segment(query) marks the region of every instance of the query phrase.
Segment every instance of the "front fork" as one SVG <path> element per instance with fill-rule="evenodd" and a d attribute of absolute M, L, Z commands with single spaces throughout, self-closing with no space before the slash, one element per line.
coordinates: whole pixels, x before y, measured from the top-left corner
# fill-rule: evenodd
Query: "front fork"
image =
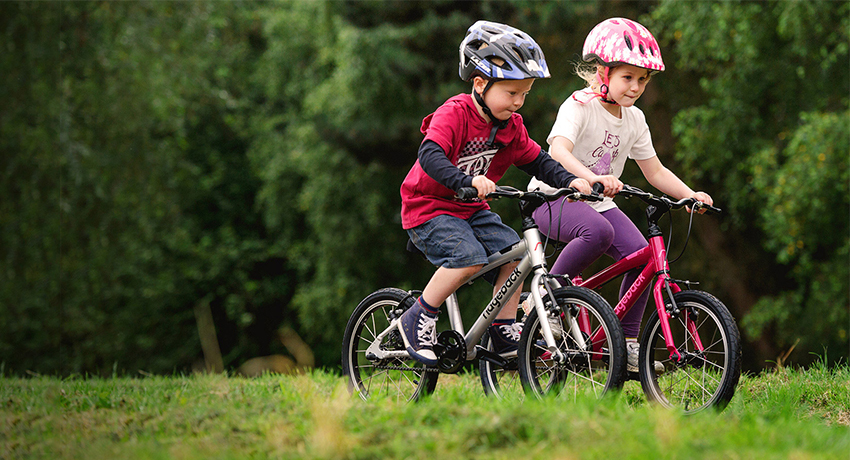
<path fill-rule="evenodd" d="M 686 329 L 688 333 L 684 339 L 686 343 L 689 338 L 693 341 L 693 346 L 697 351 L 702 352 L 704 348 L 701 342 L 696 325 L 689 310 L 681 311 L 680 307 L 675 303 L 674 295 L 682 290 L 669 276 L 669 265 L 666 258 L 666 250 L 660 237 L 650 238 L 650 244 L 654 257 L 655 267 L 662 267 L 656 272 L 657 278 L 653 291 L 653 296 L 655 301 L 663 336 L 670 359 L 680 364 L 683 358 L 675 344 L 670 325 L 670 321 L 673 316 L 683 315 Z M 664 292 L 666 292 L 670 301 L 670 309 L 664 301 Z"/>
<path fill-rule="evenodd" d="M 539 287 L 544 287 L 551 301 L 555 303 L 556 299 L 553 290 L 549 283 L 550 279 L 543 271 L 535 273 L 532 279 L 530 292 L 534 302 L 535 310 L 537 313 L 540 324 L 541 333 L 549 351 L 557 362 L 565 362 L 566 356 L 559 350 L 548 320 L 548 313 L 543 302 Z M 579 322 L 583 312 L 585 319 L 587 323 L 587 312 L 582 308 L 577 316 L 568 311 L 563 311 L 565 318 L 569 324 L 570 334 L 580 349 L 586 349 L 587 345 Z M 557 284 L 557 281 L 551 280 Z"/>
<path fill-rule="evenodd" d="M 546 262 L 538 227 L 529 219 L 528 225 L 524 225 L 524 238 L 527 243 L 527 250 L 534 272 L 530 285 L 530 292 L 540 323 L 541 333 L 548 349 L 554 359 L 558 362 L 565 363 L 566 357 L 560 350 L 552 332 L 548 319 L 548 313 L 544 305 L 539 287 L 543 287 L 552 303 L 556 301 L 553 290 L 562 286 L 559 282 L 549 275 L 546 269 Z M 569 324 L 570 333 L 576 342 L 582 349 L 586 349 L 586 343 L 576 316 L 571 312 L 563 311 Z"/>

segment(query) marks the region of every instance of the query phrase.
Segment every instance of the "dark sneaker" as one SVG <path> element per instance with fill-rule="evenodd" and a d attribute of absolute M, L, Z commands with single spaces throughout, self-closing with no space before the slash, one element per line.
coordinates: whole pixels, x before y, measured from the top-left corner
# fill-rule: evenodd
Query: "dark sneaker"
<path fill-rule="evenodd" d="M 489 333 L 493 346 L 493 351 L 498 354 L 503 355 L 516 354 L 518 347 L 518 343 L 522 329 L 522 323 L 513 322 L 513 321 L 504 323 L 498 320 L 489 327 Z"/>
<path fill-rule="evenodd" d="M 428 366 L 436 366 L 438 362 L 435 354 L 432 349 L 433 346 L 436 342 L 436 326 L 437 316 L 430 314 L 417 302 L 401 316 L 398 322 L 398 327 L 405 345 L 406 349 L 412 358 Z"/>

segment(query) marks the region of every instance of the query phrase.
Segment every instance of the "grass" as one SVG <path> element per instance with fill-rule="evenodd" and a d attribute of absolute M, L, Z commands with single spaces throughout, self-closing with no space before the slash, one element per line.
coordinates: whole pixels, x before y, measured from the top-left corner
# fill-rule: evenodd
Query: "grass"
<path fill-rule="evenodd" d="M 734 399 L 724 412 L 707 411 L 688 418 L 646 403 L 637 382 L 628 382 L 622 393 L 602 400 L 580 400 L 570 404 L 533 400 L 502 402 L 484 397 L 476 374 L 441 375 L 435 395 L 421 403 L 411 404 L 385 400 L 364 402 L 349 395 L 342 377 L 321 371 L 295 376 L 268 375 L 254 379 L 216 375 L 103 379 L 85 378 L 0 378 L 0 459 L 22 458 L 221 459 L 281 458 L 286 459 L 448 459 L 697 458 L 720 459 L 739 458 L 850 459 L 850 366 L 816 367 L 806 370 L 783 369 L 759 376 L 743 376 Z"/>

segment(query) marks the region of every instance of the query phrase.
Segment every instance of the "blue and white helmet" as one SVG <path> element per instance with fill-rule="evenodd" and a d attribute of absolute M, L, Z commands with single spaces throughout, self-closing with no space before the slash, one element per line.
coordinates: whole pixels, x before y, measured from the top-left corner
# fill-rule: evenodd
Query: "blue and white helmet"
<path fill-rule="evenodd" d="M 480 20 L 470 27 L 459 48 L 460 59 L 459 74 L 464 81 L 470 81 L 476 74 L 491 80 L 520 80 L 530 78 L 550 78 L 550 73 L 542 50 L 531 36 L 513 27 L 503 24 Z M 505 62 L 500 66 L 492 61 L 497 58 Z"/>

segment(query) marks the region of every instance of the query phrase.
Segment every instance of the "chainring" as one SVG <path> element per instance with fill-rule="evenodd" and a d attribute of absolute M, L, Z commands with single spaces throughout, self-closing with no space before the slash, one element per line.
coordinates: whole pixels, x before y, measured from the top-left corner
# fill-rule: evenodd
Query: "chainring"
<path fill-rule="evenodd" d="M 438 335 L 436 344 L 433 346 L 433 350 L 437 356 L 438 362 L 437 366 L 441 372 L 451 374 L 456 373 L 461 369 L 467 358 L 467 349 L 464 337 L 459 332 L 452 330 L 447 330 L 442 332 Z"/>

